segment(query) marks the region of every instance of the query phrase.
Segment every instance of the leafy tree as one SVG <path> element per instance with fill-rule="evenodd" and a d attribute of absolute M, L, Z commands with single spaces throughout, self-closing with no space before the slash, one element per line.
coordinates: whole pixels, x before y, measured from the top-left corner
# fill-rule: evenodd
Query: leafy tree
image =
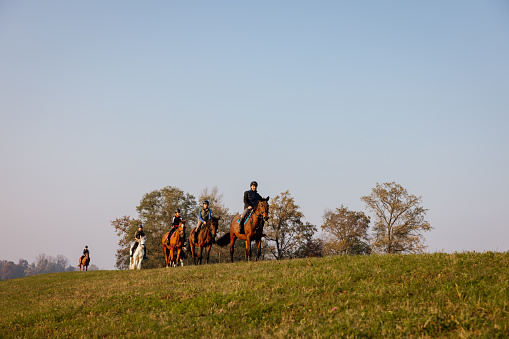
<path fill-rule="evenodd" d="M 273 198 L 270 203 L 269 220 L 265 225 L 264 230 L 267 235 L 266 239 L 270 242 L 265 246 L 272 256 L 276 259 L 292 258 L 296 257 L 301 247 L 311 239 L 316 230 L 316 226 L 302 221 L 304 217 L 303 213 L 299 211 L 299 207 L 291 196 L 288 190 Z"/>
<path fill-rule="evenodd" d="M 25 271 L 28 266 L 28 262 L 23 259 L 19 259 L 18 265 L 11 261 L 1 260 L 0 263 L 0 280 L 5 280 L 23 277 L 25 276 Z"/>
<path fill-rule="evenodd" d="M 130 247 L 134 241 L 134 235 L 137 229 L 137 226 L 142 222 L 139 220 L 133 219 L 129 216 L 124 216 L 111 221 L 112 228 L 113 226 L 116 233 L 119 238 L 118 244 L 119 246 L 116 253 L 116 262 L 115 266 L 120 269 L 129 269 L 129 251 Z"/>
<path fill-rule="evenodd" d="M 423 219 L 428 210 L 421 206 L 421 197 L 417 197 L 408 193 L 400 184 L 392 183 L 377 184 L 369 196 L 364 196 L 360 198 L 366 203 L 367 208 L 375 214 L 374 239 L 372 246 L 375 251 L 385 253 L 420 253 L 427 247 L 423 245 L 424 238 L 421 233 L 433 229 L 428 222 Z"/>
<path fill-rule="evenodd" d="M 196 213 L 197 206 L 195 197 L 187 193 L 176 187 L 168 186 L 159 190 L 155 190 L 145 194 L 137 207 L 139 215 L 139 219 L 132 219 L 128 216 L 113 220 L 111 224 L 120 238 L 119 243 L 119 248 L 116 255 L 117 259 L 116 266 L 121 269 L 126 269 L 129 265 L 129 250 L 134 241 L 134 235 L 137 230 L 137 225 L 142 224 L 146 235 L 146 243 L 148 260 L 143 263 L 143 268 L 153 268 L 164 267 L 165 260 L 161 242 L 164 234 L 169 231 L 172 218 L 176 209 L 180 208 L 183 219 L 187 220 L 187 225 L 191 225 L 196 223 Z"/>
<path fill-rule="evenodd" d="M 327 255 L 350 254 L 366 254 L 370 253 L 368 232 L 370 220 L 363 212 L 350 211 L 346 206 L 342 206 L 333 210 L 326 210 L 323 216 L 324 222 L 321 227 L 324 234 L 324 250 Z"/>
<path fill-rule="evenodd" d="M 322 239 L 316 239 L 313 238 L 309 239 L 299 247 L 295 253 L 295 257 L 299 258 L 314 257 L 322 257 L 324 252 L 324 243 Z"/>

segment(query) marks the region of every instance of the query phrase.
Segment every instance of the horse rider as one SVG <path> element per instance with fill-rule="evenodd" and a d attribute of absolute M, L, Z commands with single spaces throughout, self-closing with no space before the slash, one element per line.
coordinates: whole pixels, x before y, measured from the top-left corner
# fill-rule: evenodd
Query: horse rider
<path fill-rule="evenodd" d="M 85 246 L 84 251 L 83 249 L 83 254 L 80 259 L 80 263 L 81 263 L 83 259 L 86 255 L 87 254 L 89 255 L 89 259 L 90 259 L 90 255 L 89 253 L 88 246 Z"/>
<path fill-rule="evenodd" d="M 244 198 L 243 196 L 244 206 L 244 210 L 242 214 L 240 219 L 239 232 L 240 234 L 244 233 L 244 225 L 247 214 L 252 212 L 253 208 L 255 208 L 259 200 L 263 199 L 262 198 L 257 191 L 258 184 L 255 180 L 250 183 L 250 190 L 244 192 Z"/>
<path fill-rule="evenodd" d="M 199 209 L 199 218 L 197 226 L 194 233 L 194 243 L 198 243 L 198 235 L 201 229 L 202 225 L 204 225 L 208 220 L 212 218 L 212 213 L 210 208 L 209 207 L 209 201 L 204 199 L 203 203 L 203 207 Z M 214 239 L 211 240 L 214 242 Z"/>
<path fill-rule="evenodd" d="M 178 208 L 175 212 L 175 214 L 172 219 L 168 236 L 167 241 L 168 245 L 170 242 L 170 240 L 172 235 L 178 228 L 182 219 L 181 214 L 180 216 L 181 210 L 179 209 Z"/>
<path fill-rule="evenodd" d="M 132 247 L 130 257 L 133 257 L 133 255 L 139 243 L 140 239 L 143 235 L 144 238 L 145 234 L 143 230 L 143 226 L 141 224 L 138 226 L 138 230 L 135 234 L 134 239 L 135 237 L 135 242 Z M 147 255 L 146 257 L 147 251 L 145 247 L 145 254 L 143 259 L 147 259 Z"/>

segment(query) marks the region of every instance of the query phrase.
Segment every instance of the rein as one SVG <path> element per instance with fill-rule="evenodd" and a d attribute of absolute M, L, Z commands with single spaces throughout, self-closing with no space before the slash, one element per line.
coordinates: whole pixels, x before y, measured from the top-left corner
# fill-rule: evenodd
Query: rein
<path fill-rule="evenodd" d="M 253 213 L 260 218 L 264 219 L 263 218 L 263 210 L 262 213 L 260 214 L 257 213 L 259 205 L 260 205 L 260 201 L 258 201 L 254 211 Z"/>
<path fill-rule="evenodd" d="M 206 227 L 201 230 L 200 233 L 203 232 L 210 232 L 212 231 L 213 223 L 212 219 L 208 219 L 206 223 Z"/>

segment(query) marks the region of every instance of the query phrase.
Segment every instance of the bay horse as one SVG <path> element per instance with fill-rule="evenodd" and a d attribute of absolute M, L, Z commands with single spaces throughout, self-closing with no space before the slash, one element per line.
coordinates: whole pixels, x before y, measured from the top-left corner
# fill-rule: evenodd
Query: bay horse
<path fill-rule="evenodd" d="M 251 258 L 251 241 L 256 241 L 257 253 L 256 261 L 258 261 L 261 255 L 261 240 L 263 236 L 263 220 L 267 221 L 269 217 L 269 205 L 268 203 L 269 197 L 259 200 L 257 204 L 246 221 L 244 225 L 244 233 L 239 233 L 240 225 L 238 221 L 240 221 L 241 215 L 237 215 L 233 218 L 229 234 L 227 233 L 217 240 L 217 244 L 222 247 L 226 246 L 229 242 L 230 246 L 231 263 L 233 261 L 234 249 L 234 245 L 237 238 L 246 241 L 245 257 L 248 262 Z"/>
<path fill-rule="evenodd" d="M 209 261 L 210 250 L 214 242 L 218 227 L 218 222 L 221 218 L 211 217 L 201 229 L 198 235 L 198 240 L 195 244 L 194 239 L 194 234 L 196 230 L 196 226 L 191 232 L 189 238 L 189 244 L 191 251 L 193 259 L 195 265 L 202 263 L 202 251 L 205 246 L 206 250 L 206 262 L 208 265 Z M 197 254 L 197 249 L 199 249 Z"/>
<path fill-rule="evenodd" d="M 139 240 L 138 239 L 139 244 L 134 252 L 132 257 L 130 257 L 130 269 L 141 269 L 141 264 L 143 260 L 145 253 L 145 244 L 146 238 L 145 236 L 141 236 Z"/>
<path fill-rule="evenodd" d="M 170 266 L 175 267 L 180 263 L 183 267 L 183 261 L 181 257 L 181 253 L 185 239 L 185 226 L 186 220 L 181 220 L 178 227 L 174 232 L 168 244 L 167 239 L 169 232 L 165 233 L 162 239 L 163 251 L 165 256 L 165 260 L 166 268 Z"/>
<path fill-rule="evenodd" d="M 81 272 L 83 267 L 83 271 L 88 271 L 88 267 L 90 262 L 89 253 L 86 253 L 83 257 L 82 259 L 80 256 L 79 264 L 80 270 Z"/>

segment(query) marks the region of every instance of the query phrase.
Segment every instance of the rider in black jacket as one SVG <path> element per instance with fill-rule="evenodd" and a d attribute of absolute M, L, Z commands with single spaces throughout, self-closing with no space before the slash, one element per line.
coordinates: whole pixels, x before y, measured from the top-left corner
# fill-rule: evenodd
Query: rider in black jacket
<path fill-rule="evenodd" d="M 257 189 L 258 185 L 256 181 L 252 181 L 250 185 L 250 190 L 244 192 L 244 210 L 241 217 L 240 225 L 239 229 L 239 233 L 244 233 L 244 227 L 245 219 L 248 213 L 249 212 L 254 208 L 255 208 L 259 200 L 263 198 L 258 194 Z"/>

